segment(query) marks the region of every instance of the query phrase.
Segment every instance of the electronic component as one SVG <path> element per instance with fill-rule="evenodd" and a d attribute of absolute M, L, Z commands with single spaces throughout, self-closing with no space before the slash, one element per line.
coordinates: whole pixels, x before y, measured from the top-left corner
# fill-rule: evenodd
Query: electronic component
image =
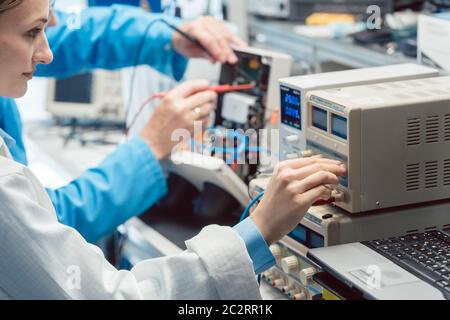
<path fill-rule="evenodd" d="M 235 85 L 254 84 L 256 88 L 246 91 L 242 91 L 241 94 L 257 98 L 250 115 L 258 119 L 252 122 L 251 117 L 246 124 L 238 123 L 222 117 L 223 100 L 224 96 L 223 94 L 219 96 L 215 121 L 215 125 L 231 129 L 247 129 L 251 128 L 256 130 L 264 128 L 266 120 L 270 118 L 272 112 L 278 110 L 279 102 L 278 79 L 288 76 L 291 72 L 292 60 L 290 56 L 279 53 L 253 48 L 241 48 L 235 51 L 239 61 L 236 65 L 226 64 L 222 66 L 219 83 L 222 84 L 231 84 Z"/>
<path fill-rule="evenodd" d="M 306 141 L 305 130 L 307 123 L 306 94 L 313 90 L 352 86 L 366 84 L 434 77 L 438 75 L 438 71 L 434 69 L 414 64 L 400 64 L 397 65 L 359 69 L 293 77 L 280 80 L 280 95 L 281 99 L 280 104 L 280 160 L 284 160 L 301 157 L 309 152 L 305 153 L 306 147 Z M 314 113 L 314 124 L 323 128 L 329 124 L 324 122 L 323 115 L 318 111 Z M 332 127 L 339 131 L 338 125 L 342 124 L 342 120 L 334 116 L 335 125 Z"/>
<path fill-rule="evenodd" d="M 347 165 L 348 171 L 347 176 L 340 179 L 339 191 L 342 195 L 341 201 L 336 201 L 336 205 L 351 213 L 357 213 L 402 206 L 406 206 L 447 199 L 450 191 L 450 149 L 448 145 L 450 137 L 450 116 L 448 108 L 450 101 L 450 77 L 437 77 L 428 79 L 413 80 L 317 91 L 313 91 L 307 94 L 307 113 L 308 117 L 305 132 L 307 147 L 314 154 L 321 154 L 328 158 L 338 159 Z"/>
<path fill-rule="evenodd" d="M 111 71 L 99 70 L 92 73 L 88 73 L 64 79 L 55 79 L 49 81 L 47 110 L 54 116 L 60 118 L 83 119 L 106 121 L 110 121 L 125 122 L 125 114 L 122 90 L 121 76 L 119 71 Z"/>
<path fill-rule="evenodd" d="M 218 135 L 215 140 L 222 139 L 223 144 L 232 150 L 239 150 L 240 154 L 231 157 L 235 159 L 244 159 L 244 163 L 231 161 L 229 153 L 223 155 L 223 160 L 228 163 L 244 182 L 248 182 L 256 173 L 261 157 L 271 158 L 270 154 L 259 152 L 259 145 L 260 137 L 260 129 L 271 129 L 267 122 L 275 111 L 279 110 L 279 101 L 278 80 L 290 74 L 292 62 L 292 58 L 287 55 L 255 48 L 242 48 L 236 51 L 239 61 L 236 65 L 226 64 L 222 66 L 219 83 L 237 85 L 253 84 L 255 88 L 249 90 L 232 93 L 219 94 L 214 124 L 218 131 L 222 131 L 222 138 Z M 246 139 L 234 142 L 234 139 L 230 140 L 225 131 L 230 129 L 241 131 Z M 271 145 L 269 141 L 264 149 L 271 150 Z M 243 149 L 238 148 L 241 143 L 247 144 Z M 254 146 L 257 150 L 249 150 L 249 146 Z"/>
<path fill-rule="evenodd" d="M 244 94 L 238 93 L 229 93 L 224 95 L 223 100 L 221 117 L 226 121 L 232 122 L 241 125 L 245 125 L 251 120 L 250 115 L 252 114 L 251 110 L 253 106 L 255 106 L 257 99 L 256 97 Z"/>

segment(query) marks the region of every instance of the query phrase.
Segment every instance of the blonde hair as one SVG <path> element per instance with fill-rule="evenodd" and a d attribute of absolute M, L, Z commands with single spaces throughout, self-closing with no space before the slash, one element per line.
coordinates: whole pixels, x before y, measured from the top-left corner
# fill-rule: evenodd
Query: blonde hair
<path fill-rule="evenodd" d="M 21 0 L 0 0 L 0 13 L 4 13 L 3 12 L 8 10 L 12 8 L 17 6 L 18 5 L 23 1 Z"/>

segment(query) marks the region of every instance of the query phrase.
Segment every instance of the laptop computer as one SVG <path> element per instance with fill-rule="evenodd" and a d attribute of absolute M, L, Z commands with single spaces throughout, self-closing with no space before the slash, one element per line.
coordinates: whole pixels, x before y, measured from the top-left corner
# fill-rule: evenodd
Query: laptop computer
<path fill-rule="evenodd" d="M 359 292 L 364 298 L 384 300 L 435 300 L 450 299 L 450 228 L 444 230 L 413 234 L 402 237 L 393 237 L 385 239 L 313 249 L 309 250 L 308 257 L 325 271 L 346 285 Z"/>

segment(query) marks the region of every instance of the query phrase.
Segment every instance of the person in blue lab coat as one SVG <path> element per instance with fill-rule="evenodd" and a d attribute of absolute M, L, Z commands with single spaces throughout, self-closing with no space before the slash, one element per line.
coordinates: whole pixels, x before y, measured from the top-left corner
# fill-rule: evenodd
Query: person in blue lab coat
<path fill-rule="evenodd" d="M 67 22 L 71 15 L 55 11 L 54 16 L 59 23 L 47 29 L 50 46 L 54 54 L 53 64 L 37 66 L 36 76 L 63 78 L 98 68 L 115 69 L 132 66 L 135 54 L 143 37 L 147 37 L 137 65 L 147 64 L 159 71 L 178 80 L 182 78 L 186 68 L 188 57 L 207 57 L 204 53 L 162 23 L 156 21 L 163 16 L 156 14 L 150 14 L 133 6 L 114 5 L 110 7 L 98 7 L 85 9 L 81 16 L 81 28 L 72 30 Z M 87 171 L 77 179 L 62 187 L 54 190 L 47 190 L 55 208 L 60 222 L 76 229 L 90 242 L 95 242 L 132 217 L 140 214 L 151 207 L 167 193 L 167 186 L 156 154 L 150 150 L 148 142 L 142 136 L 131 139 L 119 147 L 97 167 Z M 177 19 L 165 17 L 199 39 L 219 62 L 236 62 L 237 59 L 231 49 L 230 44 L 242 44 L 238 39 L 231 35 L 221 23 L 211 18 L 204 17 L 188 23 L 183 23 Z M 15 100 L 0 97 L 0 127 L 17 142 L 9 149 L 15 160 L 26 165 L 27 158 L 22 136 L 22 124 Z M 149 124 L 142 134 L 151 135 L 161 135 L 157 124 Z M 146 30 L 150 25 L 149 31 L 145 34 Z"/>

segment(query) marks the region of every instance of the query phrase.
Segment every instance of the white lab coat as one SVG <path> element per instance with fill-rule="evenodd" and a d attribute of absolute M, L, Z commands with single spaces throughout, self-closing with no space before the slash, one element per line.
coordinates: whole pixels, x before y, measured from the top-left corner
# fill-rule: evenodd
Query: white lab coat
<path fill-rule="evenodd" d="M 0 299 L 261 299 L 255 278 L 252 263 L 242 239 L 231 227 L 208 226 L 198 236 L 186 242 L 188 250 L 178 255 L 144 261 L 135 266 L 132 271 L 119 271 L 107 262 L 99 248 L 86 242 L 76 230 L 58 223 L 53 206 L 43 187 L 29 169 L 11 160 L 9 152 L 2 138 L 0 136 Z"/>

